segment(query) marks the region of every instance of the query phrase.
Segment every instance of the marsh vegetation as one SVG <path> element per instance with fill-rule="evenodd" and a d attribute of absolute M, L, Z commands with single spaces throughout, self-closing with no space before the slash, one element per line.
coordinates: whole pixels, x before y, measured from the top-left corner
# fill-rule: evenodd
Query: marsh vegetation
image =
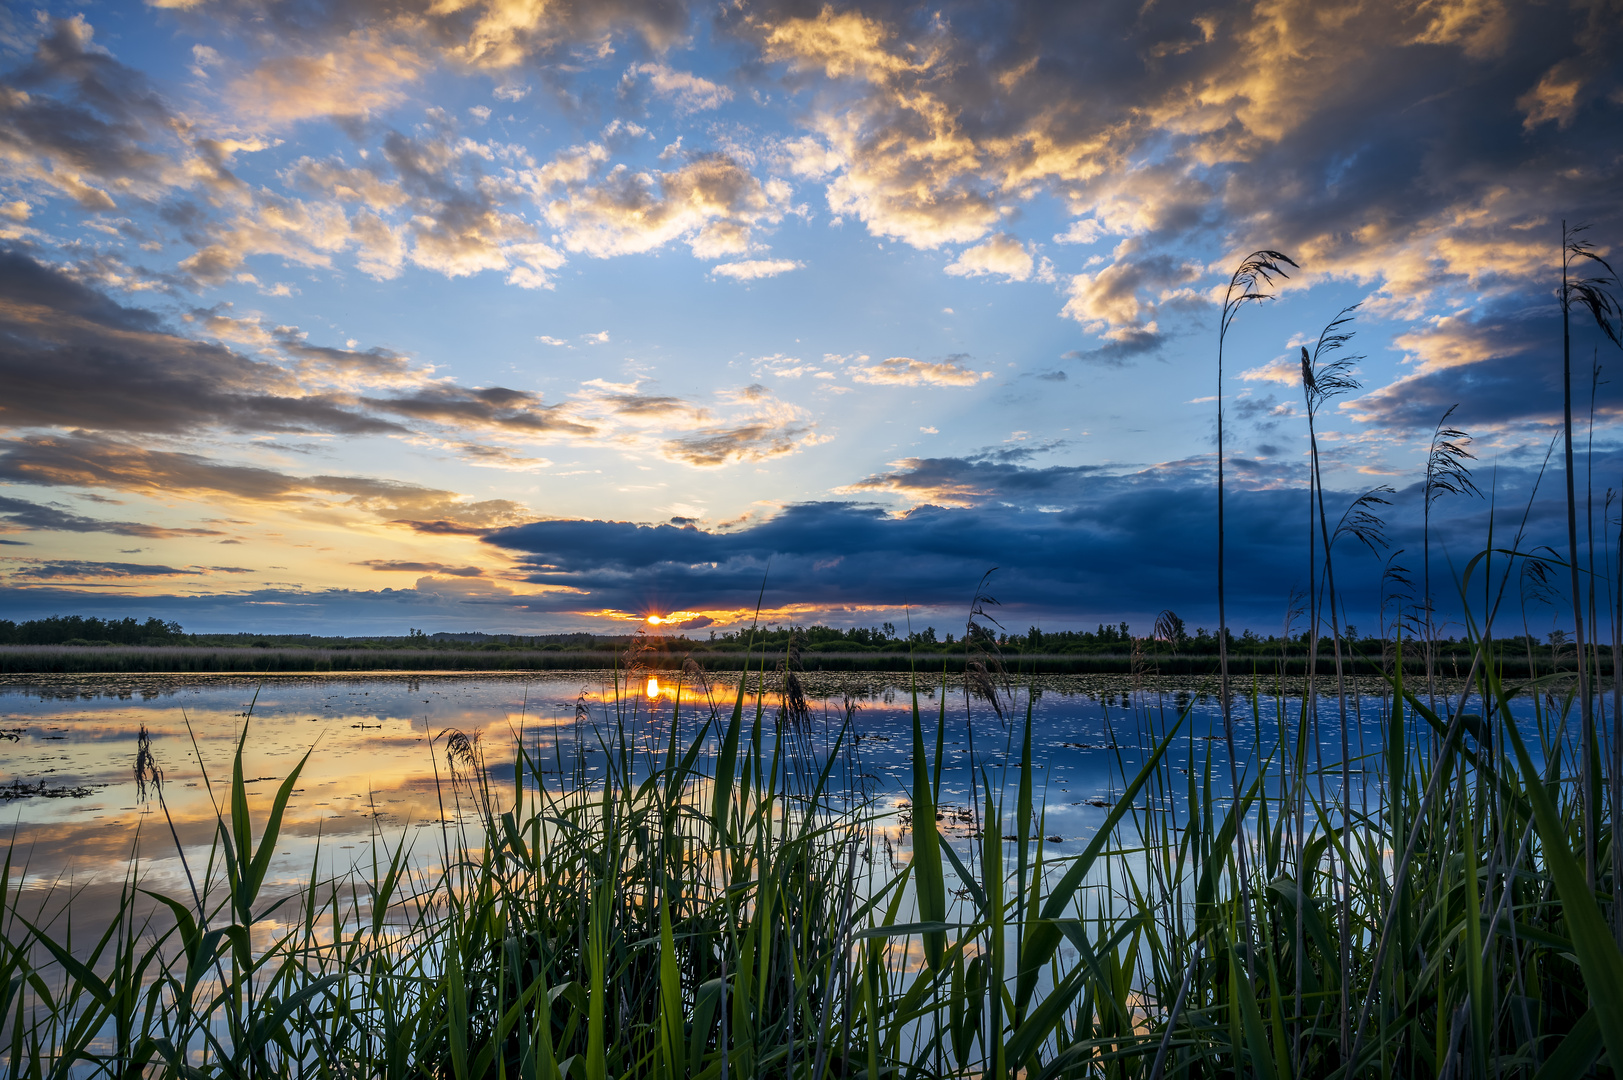
<path fill-rule="evenodd" d="M 1610 624 L 1611 659 L 1623 648 L 1623 552 L 1577 548 L 1577 490 L 1568 482 L 1569 553 L 1526 549 L 1526 513 L 1510 536 L 1489 534 L 1447 587 L 1458 595 L 1464 634 L 1446 651 L 1437 640 L 1429 512 L 1438 499 L 1472 497 L 1469 436 L 1439 419 L 1423 486 L 1428 517 L 1419 586 L 1386 547 L 1381 489 L 1331 507 L 1313 438 L 1307 509 L 1311 587 L 1299 603 L 1312 663 L 1293 697 L 1262 692 L 1236 664 L 1223 616 L 1216 637 L 1222 729 L 1197 738 L 1185 707 L 1136 696 L 1115 799 L 1081 851 L 1051 842 L 1031 735 L 1042 705 L 1009 708 L 1010 664 L 983 581 L 965 626 L 959 692 L 997 707 L 1006 744 L 968 751 L 965 804 L 943 802 L 944 746 L 959 720 L 941 691 L 933 714 L 914 703 L 907 805 L 884 807 L 834 766 L 861 732 L 851 710 L 828 748 L 809 741 L 803 649 L 774 656 L 776 703 L 689 693 L 687 711 L 634 708 L 641 679 L 658 665 L 647 649 L 627 656 L 626 692 L 578 722 L 609 764 L 589 774 L 559 741 L 550 758 L 521 738 L 499 751 L 451 730 L 435 734 L 443 801 L 467 813 L 442 813 L 435 858 L 416 861 L 404 841 L 374 844 L 372 865 L 287 887 L 266 877 L 300 764 L 253 813 L 239 744 L 233 775 L 211 784 L 219 812 L 212 846 L 187 856 L 183 890 L 148 893 L 133 861 L 115 916 L 93 941 L 52 930 L 38 914 L 72 899 L 29 886 L 15 856 L 0 875 L 7 937 L 0 972 L 6 1070 L 13 1076 L 615 1077 L 946 1077 L 1394 1076 L 1569 1077 L 1613 1071 L 1623 1055 L 1623 895 L 1617 888 L 1617 827 L 1623 807 L 1623 686 L 1603 684 L 1599 627 Z M 1334 562 L 1354 543 L 1385 559 L 1376 654 L 1350 640 Z M 1301 360 L 1308 415 L 1354 383 L 1345 359 L 1352 312 L 1341 312 Z M 1519 614 L 1569 576 L 1575 629 L 1571 652 L 1539 655 Z M 1570 265 L 1597 261 L 1579 238 L 1563 236 L 1563 312 L 1583 305 L 1615 340 L 1611 277 L 1571 280 Z M 1350 740 L 1354 660 L 1381 671 L 1376 746 Z M 1294 262 L 1259 251 L 1234 276 L 1222 329 Z M 161 764 L 148 754 L 135 765 L 164 815 Z M 494 781 L 487 755 L 512 758 L 511 781 Z M 1182 626 L 1168 611 L 1156 636 L 1174 644 Z M 705 677 L 694 663 L 678 676 L 693 688 Z M 759 641 L 744 655 L 767 667 Z"/>

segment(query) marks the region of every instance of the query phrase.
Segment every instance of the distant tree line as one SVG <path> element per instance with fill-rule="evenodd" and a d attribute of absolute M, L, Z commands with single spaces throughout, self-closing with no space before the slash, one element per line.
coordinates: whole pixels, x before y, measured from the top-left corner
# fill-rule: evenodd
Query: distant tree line
<path fill-rule="evenodd" d="M 1009 656 L 1126 655 L 1136 651 L 1149 655 L 1217 655 L 1218 645 L 1216 633 L 1203 627 L 1187 634 L 1182 621 L 1173 616 L 1160 634 L 1135 634 L 1128 622 L 1098 625 L 1095 631 L 1076 630 L 1046 631 L 1034 625 L 1024 632 L 990 631 L 977 625 L 977 648 L 992 649 Z M 962 653 L 970 643 L 950 632 L 942 634 L 933 626 L 903 634 L 888 622 L 878 627 L 844 629 L 820 625 L 800 626 L 769 625 L 754 631 L 747 629 L 710 634 L 709 641 L 667 637 L 663 648 L 728 651 L 745 649 L 750 643 L 769 652 L 787 649 L 792 637 L 803 652 L 871 652 Z M 1285 637 L 1246 630 L 1238 634 L 1230 630 L 1228 640 L 1230 655 L 1264 657 L 1304 657 L 1312 645 L 1307 632 Z M 1382 638 L 1362 634 L 1350 624 L 1344 632 L 1344 646 L 1363 656 L 1380 656 L 1383 646 Z M 1467 643 L 1450 638 L 1437 642 L 1441 654 L 1469 651 Z M 1517 638 L 1506 643 L 1548 654 L 1549 647 L 1533 639 Z M 1322 637 L 1318 649 L 1325 658 L 1333 655 L 1331 638 Z M 1550 644 L 1559 649 L 1563 643 L 1555 634 Z"/>
<path fill-rule="evenodd" d="M 177 621 L 58 616 L 18 622 L 0 619 L 0 645 L 95 645 L 364 650 L 408 650 L 501 652 L 529 650 L 550 652 L 611 651 L 634 648 L 665 653 L 743 652 L 746 648 L 782 653 L 792 647 L 804 653 L 950 654 L 992 649 L 1012 658 L 1022 655 L 1216 655 L 1216 633 L 1201 627 L 1187 634 L 1181 620 L 1164 621 L 1159 634 L 1135 635 L 1129 623 L 1099 624 L 1094 631 L 1046 631 L 1034 625 L 1022 634 L 976 627 L 976 642 L 931 626 L 904 633 L 889 621 L 873 627 L 768 624 L 760 627 L 709 633 L 708 637 L 642 631 L 608 635 L 579 632 L 540 635 L 428 632 L 411 627 L 406 634 L 341 636 L 249 633 L 187 634 Z M 1311 646 L 1306 632 L 1286 637 L 1245 632 L 1229 635 L 1230 655 L 1257 657 L 1305 657 Z M 1559 631 L 1544 641 L 1519 636 L 1500 640 L 1500 647 L 1548 656 L 1571 648 Z M 1348 625 L 1343 641 L 1353 654 L 1374 658 L 1393 645 Z M 1437 643 L 1442 655 L 1468 649 L 1466 642 L 1448 638 Z M 1331 656 L 1332 643 L 1325 637 L 1318 643 L 1321 656 Z"/>
<path fill-rule="evenodd" d="M 120 619 L 105 619 L 83 616 L 53 616 L 20 622 L 0 618 L 0 644 L 33 645 L 129 645 L 144 646 L 182 644 L 189 642 L 180 623 L 151 617 L 143 623 L 132 617 Z"/>

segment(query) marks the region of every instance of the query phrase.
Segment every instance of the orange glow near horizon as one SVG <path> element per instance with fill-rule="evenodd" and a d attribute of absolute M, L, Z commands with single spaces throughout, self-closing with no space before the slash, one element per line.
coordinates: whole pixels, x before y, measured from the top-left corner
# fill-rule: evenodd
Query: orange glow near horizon
<path fill-rule="evenodd" d="M 709 618 L 703 629 L 720 631 L 728 628 L 747 629 L 751 624 L 767 625 L 771 623 L 806 623 L 826 620 L 842 625 L 848 623 L 857 624 L 865 621 L 900 620 L 904 609 L 890 604 L 863 604 L 843 603 L 832 607 L 808 603 L 792 603 L 772 608 L 705 608 L 650 614 L 623 609 L 603 608 L 570 610 L 566 614 L 614 622 L 638 622 L 650 627 L 670 627 L 680 629 L 680 624 L 690 619 Z"/>

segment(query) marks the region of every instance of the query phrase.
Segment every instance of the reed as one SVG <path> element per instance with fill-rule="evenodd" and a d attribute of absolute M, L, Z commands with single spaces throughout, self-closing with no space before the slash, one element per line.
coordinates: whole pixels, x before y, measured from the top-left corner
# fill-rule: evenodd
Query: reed
<path fill-rule="evenodd" d="M 1079 856 L 1051 843 L 1031 739 L 1041 708 L 1029 694 L 1009 725 L 1011 771 L 976 762 L 974 836 L 939 829 L 945 692 L 932 718 L 914 703 L 911 795 L 900 819 L 852 783 L 854 711 L 821 743 L 760 696 L 710 700 L 698 671 L 678 709 L 651 716 L 628 694 L 605 714 L 578 719 L 611 767 L 595 779 L 569 740 L 515 739 L 511 785 L 491 781 L 484 746 L 450 731 L 437 741 L 446 811 L 431 853 L 379 836 L 371 866 L 287 892 L 265 884 L 298 765 L 259 814 L 251 813 L 241 762 L 218 786 L 220 816 L 211 850 L 187 853 L 196 894 L 144 894 L 133 858 L 115 919 L 91 941 L 46 927 L 70 897 L 23 889 L 12 860 L 0 870 L 7 940 L 0 961 L 4 1069 L 9 1076 L 766 1077 L 934 1077 L 1579 1075 L 1623 1046 L 1623 959 L 1600 907 L 1613 894 L 1611 827 L 1582 813 L 1576 735 L 1558 712 L 1519 726 L 1511 707 L 1541 684 L 1508 685 L 1484 647 L 1493 611 L 1471 615 L 1471 687 L 1434 712 L 1396 669 L 1381 704 L 1384 744 L 1357 764 L 1376 771 L 1368 806 L 1345 788 L 1320 801 L 1285 697 L 1242 693 L 1256 747 L 1229 799 L 1215 781 L 1224 742 L 1193 738 L 1190 716 L 1145 693 L 1121 720 L 1120 794 Z M 1596 887 L 1585 882 L 1582 852 L 1591 841 L 1601 853 Z M 886 842 L 912 854 L 890 864 Z"/>

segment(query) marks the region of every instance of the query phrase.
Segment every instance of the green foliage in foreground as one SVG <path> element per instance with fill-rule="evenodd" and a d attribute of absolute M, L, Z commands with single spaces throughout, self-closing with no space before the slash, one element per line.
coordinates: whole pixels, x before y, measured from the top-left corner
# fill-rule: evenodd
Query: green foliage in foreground
<path fill-rule="evenodd" d="M 295 770 L 281 785 L 266 818 L 252 821 L 239 751 L 208 866 L 196 868 L 196 892 L 153 897 L 128 884 L 119 916 L 96 942 L 45 934 L 7 862 L 0 1046 L 7 1076 L 610 1078 L 1059 1077 L 1577 1077 L 1623 1059 L 1623 956 L 1613 895 L 1613 818 L 1600 752 L 1577 762 L 1561 721 L 1571 704 L 1532 687 L 1502 687 L 1492 668 L 1477 668 L 1475 705 L 1435 712 L 1395 680 L 1385 742 L 1364 760 L 1320 761 L 1318 733 L 1293 703 L 1251 699 L 1255 746 L 1283 745 L 1286 754 L 1250 761 L 1238 801 L 1212 797 L 1212 742 L 1153 708 L 1138 712 L 1144 760 L 1121 775 L 1122 795 L 1081 855 L 1056 855 L 1047 843 L 1030 747 L 1032 716 L 1014 722 L 1011 738 L 1023 743 L 1008 781 L 977 771 L 977 819 L 968 852 L 945 842 L 938 825 L 945 713 L 921 716 L 915 706 L 910 811 L 912 858 L 896 870 L 883 858 L 892 821 L 848 792 L 829 790 L 850 731 L 820 765 L 794 725 L 745 708 L 661 723 L 622 713 L 599 736 L 611 768 L 592 781 L 575 756 L 560 748 L 543 759 L 519 749 L 512 788 L 496 789 L 474 744 L 452 733 L 446 804 L 475 809 L 483 828 L 435 835 L 442 868 L 413 870 L 402 846 L 383 850 L 368 872 L 285 895 L 265 887 Z M 1510 721 L 1511 698 L 1537 690 L 1541 702 L 1537 747 L 1529 749 Z M 1384 779 L 1369 800 L 1335 795 L 1346 768 L 1369 768 Z"/>

